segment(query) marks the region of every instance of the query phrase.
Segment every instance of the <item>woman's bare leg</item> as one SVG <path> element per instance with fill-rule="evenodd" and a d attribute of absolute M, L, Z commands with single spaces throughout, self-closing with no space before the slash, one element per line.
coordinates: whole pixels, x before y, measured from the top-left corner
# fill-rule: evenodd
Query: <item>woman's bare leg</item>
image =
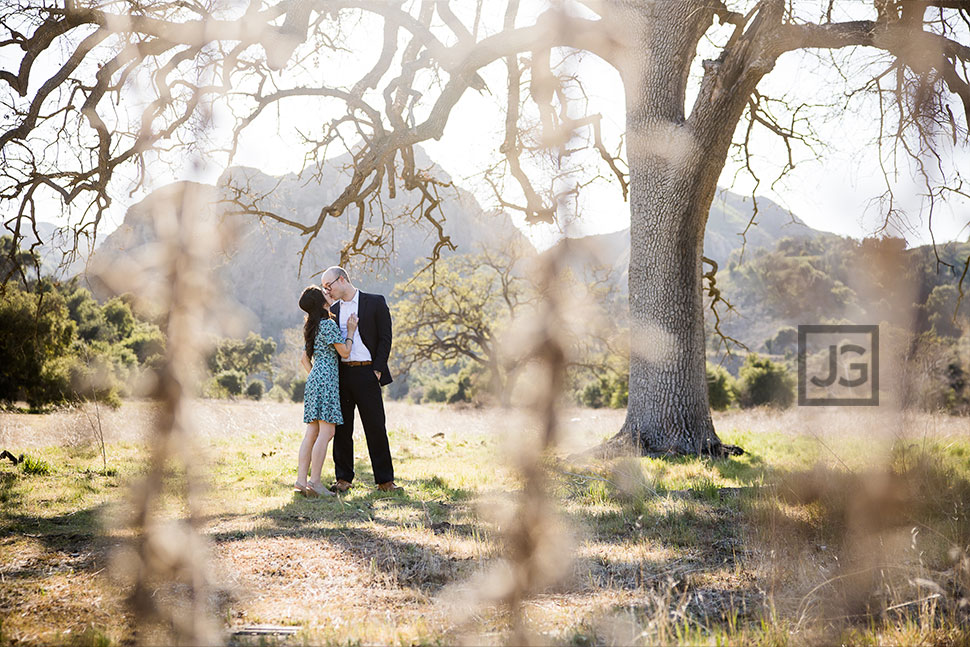
<path fill-rule="evenodd" d="M 313 445 L 312 450 L 312 459 L 310 465 L 310 487 L 318 491 L 323 490 L 320 481 L 323 464 L 325 460 L 328 447 L 330 441 L 333 437 L 335 432 L 335 425 L 322 421 L 315 421 L 319 426 L 319 432 Z"/>
<path fill-rule="evenodd" d="M 305 435 L 300 447 L 298 458 L 298 470 L 296 483 L 295 485 L 301 487 L 306 487 L 308 474 L 310 467 L 313 447 L 317 440 L 319 435 L 319 425 L 317 420 L 306 424 L 306 430 Z"/>

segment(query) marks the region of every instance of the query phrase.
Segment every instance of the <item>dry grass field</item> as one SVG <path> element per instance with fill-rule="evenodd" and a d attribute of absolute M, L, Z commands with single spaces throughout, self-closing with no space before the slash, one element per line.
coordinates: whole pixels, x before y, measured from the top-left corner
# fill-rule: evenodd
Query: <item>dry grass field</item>
<path fill-rule="evenodd" d="M 747 454 L 729 460 L 638 458 L 588 461 L 575 456 L 618 430 L 623 411 L 566 410 L 560 455 L 549 461 L 549 488 L 560 518 L 556 546 L 549 549 L 547 589 L 526 603 L 525 613 L 538 642 L 578 645 L 643 644 L 968 644 L 970 637 L 970 419 L 921 414 L 905 416 L 850 410 L 721 413 L 714 420 L 723 439 L 746 448 Z M 348 494 L 328 501 L 294 498 L 290 490 L 302 428 L 299 404 L 203 401 L 195 405 L 199 433 L 194 450 L 207 470 L 203 507 L 213 608 L 230 644 L 503 644 L 509 616 L 495 601 L 507 555 L 503 532 L 517 522 L 510 509 L 522 488 L 512 460 L 537 426 L 525 412 L 388 403 L 388 427 L 402 495 L 375 492 L 361 432 L 357 443 L 358 479 Z M 103 469 L 92 410 L 38 415 L 0 413 L 0 448 L 29 456 L 23 465 L 0 464 L 0 645 L 48 644 L 99 645 L 131 643 L 135 627 L 124 598 L 132 575 L 124 557 L 132 536 L 126 525 L 128 487 L 144 470 L 146 432 L 155 412 L 148 402 L 126 402 L 119 411 L 101 411 L 108 470 Z M 295 627 L 296 635 L 250 637 L 239 632 L 260 624 Z"/>

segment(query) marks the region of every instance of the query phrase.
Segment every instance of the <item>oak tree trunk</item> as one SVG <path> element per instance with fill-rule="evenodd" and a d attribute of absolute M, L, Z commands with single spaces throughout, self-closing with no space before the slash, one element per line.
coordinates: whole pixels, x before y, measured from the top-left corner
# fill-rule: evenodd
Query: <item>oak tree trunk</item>
<path fill-rule="evenodd" d="M 740 453 L 740 449 L 722 444 L 714 430 L 707 391 L 702 270 L 703 237 L 709 211 L 734 130 L 760 74 L 753 74 L 742 65 L 720 78 L 734 81 L 732 88 L 703 86 L 690 120 L 685 117 L 686 84 L 697 43 L 711 19 L 710 10 L 692 2 L 646 2 L 630 20 L 634 43 L 624 76 L 627 99 L 627 149 L 630 163 L 631 253 L 629 272 L 629 301 L 631 321 L 631 348 L 627 420 L 614 441 L 631 442 L 641 453 L 712 454 Z"/>

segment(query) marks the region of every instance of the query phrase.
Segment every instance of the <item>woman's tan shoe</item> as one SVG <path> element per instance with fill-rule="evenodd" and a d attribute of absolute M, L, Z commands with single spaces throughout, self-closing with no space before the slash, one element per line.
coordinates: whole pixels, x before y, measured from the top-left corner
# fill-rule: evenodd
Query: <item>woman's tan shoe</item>
<path fill-rule="evenodd" d="M 322 483 L 316 487 L 311 483 L 307 487 L 305 491 L 308 498 L 331 497 L 337 496 L 334 493 L 322 486 Z"/>

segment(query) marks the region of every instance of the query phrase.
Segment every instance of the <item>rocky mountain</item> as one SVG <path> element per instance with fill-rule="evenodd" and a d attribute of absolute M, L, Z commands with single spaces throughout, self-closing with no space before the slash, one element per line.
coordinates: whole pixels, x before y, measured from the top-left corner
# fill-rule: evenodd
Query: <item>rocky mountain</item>
<path fill-rule="evenodd" d="M 723 189 L 716 195 L 711 208 L 704 240 L 704 253 L 722 268 L 727 265 L 733 254 L 741 255 L 743 246 L 745 257 L 772 248 L 781 238 L 804 239 L 839 239 L 835 235 L 813 229 L 792 213 L 766 198 L 758 197 L 758 212 L 752 225 L 748 227 L 754 212 L 750 196 L 743 196 Z M 568 240 L 572 269 L 579 273 L 594 268 L 610 268 L 620 290 L 626 290 L 626 274 L 630 256 L 629 229 Z"/>
<path fill-rule="evenodd" d="M 341 170 L 341 159 L 321 169 L 319 178 L 291 174 L 276 178 L 254 168 L 229 168 L 213 191 L 221 197 L 208 213 L 198 215 L 230 224 L 235 236 L 231 253 L 217 260 L 214 270 L 231 298 L 249 314 L 249 327 L 263 335 L 279 339 L 282 331 L 300 325 L 303 317 L 296 302 L 304 286 L 319 282 L 319 272 L 339 261 L 339 250 L 352 236 L 354 223 L 347 217 L 325 221 L 319 236 L 311 242 L 301 265 L 301 252 L 307 240 L 298 230 L 269 219 L 234 214 L 227 185 L 246 186 L 249 194 L 264 196 L 258 205 L 293 221 L 305 224 L 315 220 L 322 206 L 331 203 L 345 182 L 346 173 Z M 414 215 L 415 196 L 399 189 L 395 198 L 382 195 L 385 219 L 376 207 L 368 212 L 364 233 L 382 233 L 394 244 L 371 252 L 377 260 L 357 260 L 347 267 L 355 283 L 363 290 L 389 294 L 397 283 L 411 276 L 420 263 L 426 263 L 438 234 L 430 222 Z M 504 212 L 485 212 L 471 194 L 457 186 L 440 187 L 441 212 L 435 214 L 457 248 L 455 253 L 475 252 L 479 245 L 496 247 L 513 240 L 529 243 Z M 103 240 L 91 259 L 102 266 L 112 264 L 112 260 L 153 241 L 154 231 L 150 216 L 154 202 L 169 199 L 174 186 L 157 190 L 129 210 L 122 225 Z M 429 169 L 431 161 L 419 158 L 419 165 Z M 435 169 L 435 177 L 449 179 L 440 169 Z"/>
<path fill-rule="evenodd" d="M 321 207 L 331 202 L 346 183 L 347 173 L 339 159 L 313 174 L 275 177 L 253 168 L 229 168 L 215 187 L 196 186 L 212 194 L 212 207 L 197 217 L 216 218 L 235 232 L 231 252 L 215 261 L 214 271 L 223 283 L 227 296 L 248 314 L 247 326 L 263 335 L 279 339 L 283 330 L 301 325 L 302 315 L 295 303 L 304 286 L 318 282 L 321 270 L 338 262 L 340 248 L 352 237 L 355 211 L 349 210 L 342 218 L 326 220 L 319 236 L 310 243 L 300 264 L 306 238 L 295 229 L 271 220 L 236 214 L 229 186 L 246 186 L 246 194 L 261 196 L 259 206 L 300 224 L 314 222 Z M 812 229 L 785 209 L 762 197 L 755 222 L 742 237 L 753 211 L 751 199 L 725 190 L 717 195 L 711 209 L 705 239 L 705 254 L 719 263 L 719 277 L 729 281 L 731 259 L 738 260 L 743 244 L 745 262 L 771 250 L 782 239 L 817 241 L 840 240 L 836 236 Z M 396 284 L 408 278 L 426 260 L 438 235 L 432 224 L 415 214 L 414 195 L 399 190 L 394 198 L 382 194 L 384 217 L 376 206 L 367 212 L 364 234 L 381 235 L 394 243 L 382 249 L 369 249 L 376 260 L 354 260 L 348 269 L 361 289 L 390 294 Z M 475 252 L 479 246 L 495 248 L 527 240 L 504 212 L 485 212 L 470 193 L 454 185 L 439 188 L 444 229 L 458 249 L 454 253 Z M 103 239 L 92 259 L 93 265 L 107 266 L 156 240 L 150 215 L 155 204 L 170 200 L 176 185 L 159 189 L 129 209 L 122 226 Z M 630 255 L 629 230 L 568 240 L 572 270 L 580 276 L 594 268 L 608 268 L 620 298 L 626 290 L 626 273 Z M 448 175 L 417 150 L 419 167 L 433 169 L 435 176 L 448 182 Z M 746 324 L 735 319 L 731 321 L 732 332 L 744 336 Z M 758 329 L 757 336 L 763 336 L 767 330 Z M 774 323 L 763 320 L 761 328 Z"/>

